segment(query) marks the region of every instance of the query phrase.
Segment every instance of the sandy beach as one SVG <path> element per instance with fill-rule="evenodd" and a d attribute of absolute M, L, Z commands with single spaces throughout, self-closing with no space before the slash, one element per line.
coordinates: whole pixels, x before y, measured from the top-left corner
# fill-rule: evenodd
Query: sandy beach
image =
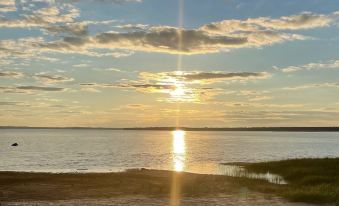
<path fill-rule="evenodd" d="M 135 170 L 119 173 L 89 173 L 85 174 L 77 173 L 60 174 L 44 173 L 4 172 L 0 172 L 0 201 L 1 205 L 179 205 L 264 205 L 285 205 L 296 206 L 309 205 L 302 203 L 291 203 L 273 194 L 253 190 L 253 188 L 245 186 L 241 179 L 212 175 L 203 175 L 154 170 Z M 274 191 L 274 185 L 258 180 L 252 180 L 256 181 L 267 188 L 268 184 Z M 178 189 L 177 194 L 173 194 L 173 185 Z"/>

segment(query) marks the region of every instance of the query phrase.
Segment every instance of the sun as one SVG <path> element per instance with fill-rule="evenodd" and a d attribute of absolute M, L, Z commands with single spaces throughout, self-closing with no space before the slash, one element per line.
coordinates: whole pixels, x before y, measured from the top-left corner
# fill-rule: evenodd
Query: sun
<path fill-rule="evenodd" d="M 183 97 L 186 93 L 186 89 L 185 89 L 183 84 L 179 82 L 175 82 L 174 85 L 174 89 L 170 91 L 170 94 L 172 97 L 177 99 Z"/>
<path fill-rule="evenodd" d="M 185 95 L 185 89 L 180 86 L 176 86 L 176 88 L 170 92 L 171 96 L 174 97 L 180 97 L 184 95 Z"/>
<path fill-rule="evenodd" d="M 184 83 L 180 82 L 177 82 L 173 83 L 173 89 L 169 90 L 168 92 L 170 96 L 170 100 L 174 102 L 192 102 L 197 100 L 197 98 L 192 88 L 186 87 L 186 85 Z"/>

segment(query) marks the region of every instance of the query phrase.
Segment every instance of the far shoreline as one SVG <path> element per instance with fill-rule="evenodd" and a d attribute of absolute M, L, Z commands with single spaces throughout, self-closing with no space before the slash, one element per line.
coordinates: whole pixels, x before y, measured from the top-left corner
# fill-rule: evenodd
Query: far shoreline
<path fill-rule="evenodd" d="M 59 129 L 82 130 L 109 130 L 132 131 L 172 131 L 176 130 L 193 131 L 243 131 L 262 132 L 266 132 L 264 131 L 271 132 L 339 132 L 339 127 L 334 126 L 332 127 L 135 127 L 121 128 L 99 127 L 41 127 L 19 126 L 0 126 L 0 129 Z"/>

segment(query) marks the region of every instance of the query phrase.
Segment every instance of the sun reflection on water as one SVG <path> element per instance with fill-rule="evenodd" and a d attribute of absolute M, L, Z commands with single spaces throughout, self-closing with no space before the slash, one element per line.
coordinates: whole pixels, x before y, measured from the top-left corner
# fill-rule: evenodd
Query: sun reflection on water
<path fill-rule="evenodd" d="M 185 131 L 179 130 L 177 130 L 172 132 L 173 138 L 173 169 L 178 172 L 180 172 L 184 170 L 185 166 L 185 154 L 186 150 L 185 141 Z"/>

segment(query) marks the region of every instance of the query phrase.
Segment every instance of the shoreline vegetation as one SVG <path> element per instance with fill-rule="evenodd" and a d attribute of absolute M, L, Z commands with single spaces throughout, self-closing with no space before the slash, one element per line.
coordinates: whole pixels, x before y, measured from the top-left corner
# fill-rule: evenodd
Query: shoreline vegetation
<path fill-rule="evenodd" d="M 74 129 L 103 130 L 129 130 L 162 131 L 184 130 L 185 131 L 260 131 L 283 132 L 339 132 L 339 127 L 228 127 L 224 128 L 220 127 L 203 127 L 199 128 L 191 127 L 142 127 L 120 128 L 98 127 L 39 127 L 19 126 L 0 126 L 0 129 Z"/>
<path fill-rule="evenodd" d="M 124 172 L 112 173 L 58 173 L 12 172 L 0 172 L 0 202 L 33 201 L 49 201 L 79 199 L 92 199 L 113 198 L 125 196 L 134 196 L 139 195 L 149 197 L 159 197 L 157 198 L 169 197 L 174 179 L 179 180 L 180 194 L 183 198 L 199 198 L 224 195 L 229 195 L 232 197 L 238 197 L 242 196 L 246 193 L 269 195 L 285 198 L 289 201 L 320 204 L 324 203 L 328 204 L 339 205 L 339 158 L 331 158 L 309 159 L 295 159 L 270 162 L 254 163 L 233 163 L 245 167 L 248 171 L 261 173 L 270 172 L 280 175 L 289 183 L 285 185 L 281 185 L 270 183 L 264 180 L 241 177 L 232 177 L 220 175 L 209 175 L 157 170 L 139 169 L 128 170 Z"/>
<path fill-rule="evenodd" d="M 303 159 L 293 159 L 276 161 L 244 164 L 238 163 L 237 165 L 242 165 L 248 172 L 261 173 L 270 172 L 281 176 L 288 184 L 284 187 L 276 188 L 275 193 L 284 197 L 291 201 L 297 202 L 318 203 L 316 204 L 327 203 L 332 203 L 338 206 L 339 204 L 339 158 L 305 158 Z"/>

